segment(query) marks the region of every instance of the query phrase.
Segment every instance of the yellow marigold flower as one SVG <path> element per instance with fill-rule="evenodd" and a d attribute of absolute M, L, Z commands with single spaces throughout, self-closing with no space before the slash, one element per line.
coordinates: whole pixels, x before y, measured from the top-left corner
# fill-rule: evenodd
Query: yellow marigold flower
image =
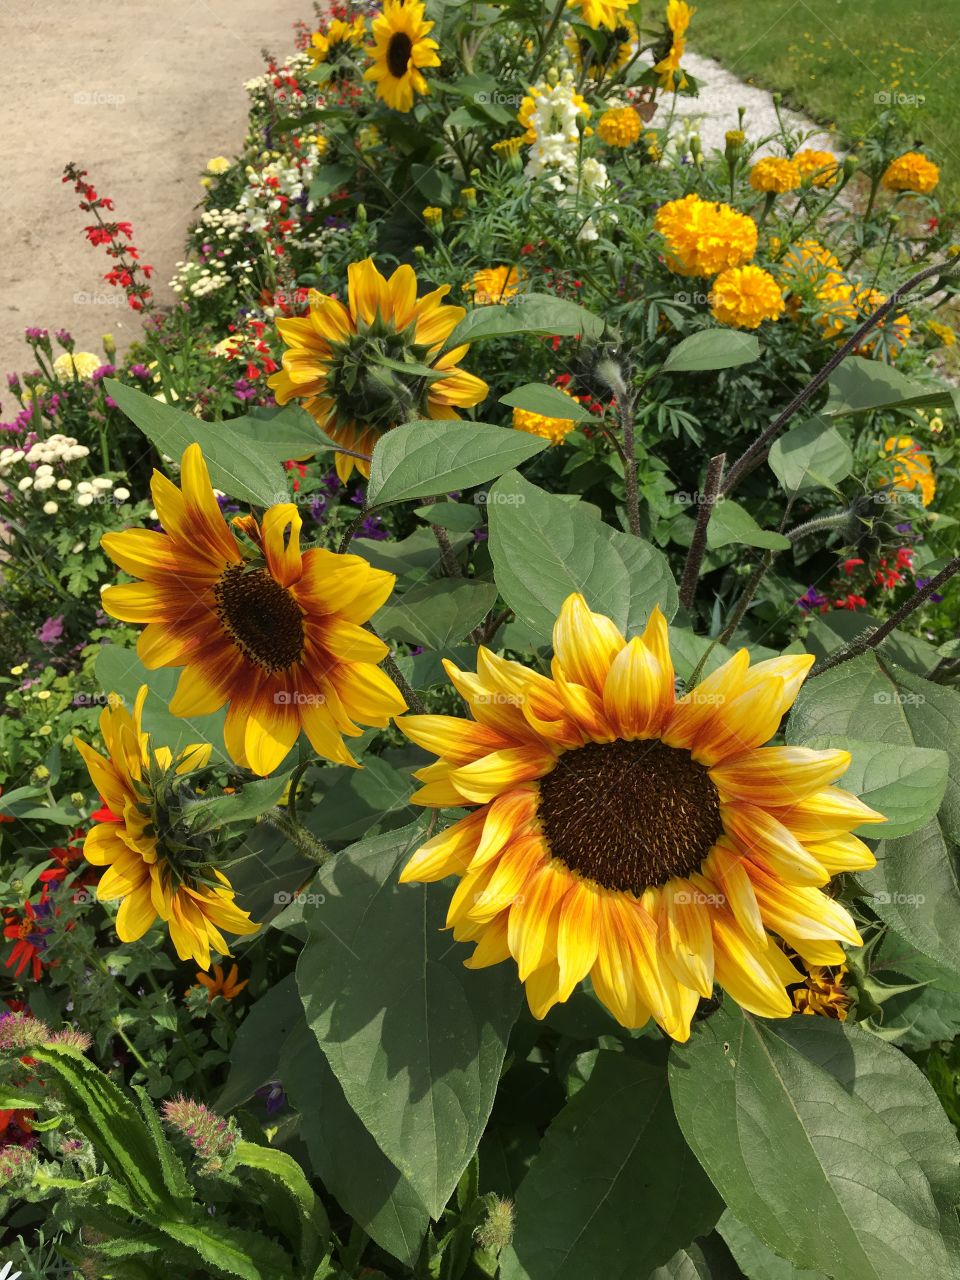
<path fill-rule="evenodd" d="M 365 71 L 364 78 L 375 83 L 377 95 L 390 107 L 402 112 L 408 112 L 412 109 L 415 93 L 426 95 L 430 89 L 420 69 L 439 66 L 438 43 L 427 36 L 436 23 L 424 19 L 425 4 L 418 0 L 384 0 L 383 12 L 371 22 L 374 45 L 365 47 L 374 64 Z"/>
<path fill-rule="evenodd" d="M 564 37 L 565 46 L 573 61 L 578 75 L 586 73 L 598 80 L 625 66 L 636 53 L 639 34 L 635 25 L 629 18 L 621 18 L 613 31 L 601 31 L 592 39 L 580 38 L 572 27 Z M 599 38 L 600 48 L 596 48 L 594 43 Z"/>
<path fill-rule="evenodd" d="M 287 347 L 282 358 L 283 371 L 273 375 L 268 382 L 280 406 L 299 398 L 321 427 L 344 451 L 336 454 L 336 468 L 342 480 L 347 480 L 355 467 L 367 477 L 370 463 L 356 454 L 369 456 L 378 438 L 401 419 L 400 402 L 423 417 L 457 420 L 456 408 L 476 405 L 487 395 L 487 384 L 458 367 L 470 347 L 464 344 L 443 352 L 444 344 L 466 313 L 463 307 L 442 304 L 451 287 L 446 284 L 418 299 L 416 274 L 409 265 L 400 266 L 389 279 L 381 275 L 371 259 L 349 265 L 347 306 L 334 297 L 311 291 L 309 316 L 276 320 L 277 328 Z M 375 355 L 407 360 L 418 367 L 426 363 L 445 376 L 428 384 L 420 375 L 376 366 Z M 386 394 L 392 382 L 397 394 Z"/>
<path fill-rule="evenodd" d="M 757 227 L 752 219 L 727 205 L 703 201 L 698 195 L 692 194 L 662 205 L 655 216 L 655 229 L 665 238 L 667 249 L 667 265 L 672 271 L 689 276 L 711 276 L 729 267 L 742 265 L 753 257 L 757 244 Z"/>
<path fill-rule="evenodd" d="M 590 610 L 582 594 L 566 599 L 553 633 L 554 655 L 550 678 L 480 647 L 476 674 L 444 664 L 473 719 L 442 715 L 405 716 L 397 722 L 408 738 L 439 758 L 416 775 L 424 783 L 412 800 L 430 808 L 464 807 L 473 811 L 419 847 L 401 873 L 402 882 L 460 878 L 446 918 L 456 940 L 477 944 L 465 965 L 474 969 L 513 959 L 535 1018 L 568 998 L 589 974 L 595 995 L 624 1027 L 641 1027 L 651 1017 L 677 1041 L 686 1041 L 695 1009 L 717 981 L 742 1007 L 763 1017 L 786 1018 L 794 1012 L 787 988 L 803 980 L 775 940 L 779 937 L 809 965 L 843 965 L 843 947 L 863 945 L 849 912 L 823 889 L 836 872 L 872 867 L 875 856 L 852 832 L 863 822 L 883 822 L 883 817 L 834 784 L 851 763 L 847 751 L 768 745 L 815 659 L 809 655 L 788 655 L 752 665 L 744 648 L 678 701 L 665 616 L 655 608 L 642 635 L 626 640 L 612 620 Z"/>
<path fill-rule="evenodd" d="M 225 976 L 222 964 L 213 965 L 212 975 L 200 971 L 195 975 L 199 984 L 207 990 L 209 1002 L 218 996 L 229 1002 L 235 999 L 248 984 L 249 980 L 238 982 L 239 974 L 238 966 L 235 962 Z"/>
<path fill-rule="evenodd" d="M 192 959 L 204 969 L 209 969 L 212 948 L 225 955 L 230 953 L 222 931 L 240 935 L 252 934 L 259 927 L 234 903 L 235 896 L 227 878 L 214 866 L 203 866 L 202 851 L 183 850 L 181 842 L 168 847 L 158 815 L 158 803 L 172 776 L 205 766 L 210 757 L 210 745 L 190 745 L 175 759 L 168 747 L 152 748 L 141 726 L 142 709 L 149 690 L 145 684 L 139 689 L 132 716 L 114 695 L 100 715 L 100 732 L 107 749 L 106 757 L 79 739 L 74 739 L 104 804 L 84 841 L 84 856 L 93 865 L 107 867 L 97 886 L 97 898 L 106 901 L 122 900 L 116 920 L 116 931 L 122 942 L 134 942 L 143 936 L 158 917 L 166 924 L 180 960 Z"/>
<path fill-rule="evenodd" d="M 779 285 L 770 273 L 752 264 L 741 267 L 729 268 L 718 275 L 714 282 L 710 297 L 712 314 L 720 324 L 738 328 L 755 329 L 765 320 L 777 320 L 784 310 L 784 301 Z"/>
<path fill-rule="evenodd" d="M 316 753 L 338 763 L 357 765 L 342 738 L 360 736 L 360 724 L 384 728 L 404 704 L 397 690 L 379 666 L 389 647 L 362 627 L 391 594 L 395 576 L 373 568 L 364 559 L 316 547 L 300 550 L 301 518 L 295 504 L 281 503 L 268 507 L 259 524 L 252 516 L 235 518 L 232 529 L 220 511 L 199 446 L 192 443 L 182 456 L 180 489 L 156 471 L 150 489 L 164 533 L 142 528 L 104 534 L 100 546 L 121 569 L 142 581 L 105 588 L 101 604 L 110 616 L 145 626 L 137 645 L 138 656 L 147 668 L 183 667 L 169 710 L 179 717 L 211 714 L 229 703 L 223 731 L 227 752 L 236 763 L 264 776 L 275 770 L 304 731 Z M 240 543 L 233 529 L 246 536 Z"/>
<path fill-rule="evenodd" d="M 221 156 L 216 156 L 207 161 L 206 172 L 216 176 L 223 174 L 232 166 L 232 162 L 228 158 Z"/>
<path fill-rule="evenodd" d="M 796 164 L 786 157 L 765 157 L 757 161 L 752 167 L 749 178 L 751 187 L 760 192 L 782 194 L 798 188 L 801 182 L 801 173 Z"/>
<path fill-rule="evenodd" d="M 495 154 L 505 159 L 513 159 L 519 156 L 521 149 L 527 139 L 523 136 L 515 136 L 506 139 L 500 140 L 492 144 L 491 149 Z"/>
<path fill-rule="evenodd" d="M 911 492 L 918 489 L 923 507 L 928 507 L 934 498 L 936 491 L 936 482 L 930 457 L 923 452 L 919 443 L 909 436 L 891 436 L 884 442 L 884 452 L 894 458 L 894 471 L 891 483 L 895 488 Z"/>
<path fill-rule="evenodd" d="M 474 304 L 479 305 L 487 305 L 507 302 L 521 291 L 524 285 L 525 279 L 516 266 L 501 266 L 479 270 L 474 273 L 469 283 L 463 286 L 465 291 L 472 291 Z"/>
<path fill-rule="evenodd" d="M 568 0 L 568 7 L 577 10 L 576 16 L 594 30 L 604 27 L 614 31 L 623 21 L 631 0 Z"/>
<path fill-rule="evenodd" d="M 882 182 L 887 189 L 897 191 L 907 191 L 925 194 L 932 192 L 939 182 L 940 172 L 939 167 L 920 152 L 908 152 L 892 161 L 883 175 Z"/>
<path fill-rule="evenodd" d="M 852 1001 L 843 980 L 848 971 L 845 965 L 834 967 L 813 965 L 808 967 L 803 985 L 793 988 L 791 992 L 794 1007 L 800 1014 L 826 1017 L 846 1022 Z"/>
<path fill-rule="evenodd" d="M 552 446 L 563 444 L 567 435 L 575 429 L 577 423 L 572 419 L 557 418 L 514 407 L 512 417 L 512 425 L 514 429 L 526 432 L 549 440 Z M 578 400 L 563 388 L 557 388 L 574 400 Z"/>
<path fill-rule="evenodd" d="M 422 210 L 422 215 L 428 226 L 434 227 L 438 227 L 442 226 L 443 218 L 443 209 L 435 206 L 427 206 Z"/>
<path fill-rule="evenodd" d="M 808 181 L 815 187 L 826 187 L 835 184 L 840 173 L 840 165 L 837 159 L 832 153 L 811 149 L 804 149 L 797 152 L 792 161 L 799 170 L 802 180 Z"/>
<path fill-rule="evenodd" d="M 365 22 L 363 16 L 359 16 L 349 23 L 339 19 L 333 20 L 325 30 L 316 32 L 311 37 L 311 42 L 306 51 L 314 65 L 335 61 L 352 48 L 358 48 L 362 46 L 365 35 Z"/>
<path fill-rule="evenodd" d="M 597 130 L 601 140 L 611 147 L 626 148 L 636 143 L 641 134 L 642 124 L 639 114 L 632 106 L 609 109 L 599 117 Z"/>
<path fill-rule="evenodd" d="M 96 369 L 100 368 L 103 362 L 97 355 L 87 352 L 64 352 L 53 361 L 53 371 L 60 380 L 71 380 L 75 377 L 82 380 L 86 380 L 90 378 Z"/>
<path fill-rule="evenodd" d="M 927 321 L 927 328 L 939 341 L 944 347 L 952 347 L 956 342 L 956 335 L 953 329 L 949 326 L 932 319 Z"/>

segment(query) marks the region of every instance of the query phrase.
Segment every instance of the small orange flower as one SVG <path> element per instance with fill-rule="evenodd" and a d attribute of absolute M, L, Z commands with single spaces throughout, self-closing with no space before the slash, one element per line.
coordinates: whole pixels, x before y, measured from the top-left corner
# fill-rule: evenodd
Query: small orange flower
<path fill-rule="evenodd" d="M 212 975 L 201 971 L 196 973 L 197 981 L 208 991 L 208 1000 L 212 1002 L 218 995 L 228 1001 L 232 1001 L 248 984 L 249 979 L 238 983 L 239 972 L 238 967 L 235 962 L 225 976 L 222 965 L 214 964 Z"/>

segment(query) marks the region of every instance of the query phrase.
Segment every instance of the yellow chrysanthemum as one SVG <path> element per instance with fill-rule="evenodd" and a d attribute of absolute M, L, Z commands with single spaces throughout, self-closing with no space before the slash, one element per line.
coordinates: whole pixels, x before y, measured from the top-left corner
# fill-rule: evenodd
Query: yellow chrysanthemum
<path fill-rule="evenodd" d="M 642 131 L 642 124 L 639 114 L 635 108 L 627 106 L 608 110 L 601 115 L 598 121 L 597 131 L 602 141 L 608 145 L 619 148 L 626 148 L 636 143 Z"/>
<path fill-rule="evenodd" d="M 324 431 L 347 452 L 336 453 L 336 468 L 345 482 L 355 468 L 368 477 L 370 463 L 352 454 L 369 455 L 380 435 L 397 424 L 401 399 L 406 411 L 435 419 L 458 419 L 455 407 L 473 407 L 487 395 L 487 383 L 457 367 L 470 348 L 465 344 L 443 352 L 444 343 L 466 313 L 463 307 L 442 304 L 451 286 L 445 285 L 417 299 L 417 278 L 410 265 L 401 265 L 387 280 L 369 259 L 349 265 L 347 306 L 334 297 L 311 291 L 308 317 L 277 320 L 277 327 L 287 347 L 282 358 L 283 369 L 268 380 L 280 406 L 299 398 Z M 445 375 L 429 382 L 422 375 L 376 364 L 377 357 L 429 366 Z"/>
<path fill-rule="evenodd" d="M 221 175 L 231 168 L 232 164 L 231 160 L 222 156 L 216 156 L 207 161 L 206 172 L 213 175 L 217 176 Z"/>
<path fill-rule="evenodd" d="M 474 273 L 469 283 L 464 286 L 464 291 L 472 292 L 474 304 L 481 305 L 504 304 L 521 292 L 525 284 L 525 279 L 516 266 L 504 266 L 481 269 Z"/>
<path fill-rule="evenodd" d="M 71 353 L 65 352 L 58 356 L 53 363 L 53 371 L 60 380 L 71 380 L 75 377 L 82 380 L 87 380 L 103 363 L 100 357 L 92 353 L 79 351 Z"/>
<path fill-rule="evenodd" d="M 602 28 L 614 30 L 624 22 L 627 9 L 629 8 L 630 0 L 568 0 L 568 8 L 576 10 L 576 18 L 595 30 Z"/>
<path fill-rule="evenodd" d="M 757 226 L 752 219 L 727 205 L 705 201 L 694 194 L 663 204 L 656 214 L 655 228 L 664 237 L 667 247 L 667 265 L 672 271 L 691 276 L 711 276 L 729 267 L 739 266 L 752 259 L 757 247 Z"/>
<path fill-rule="evenodd" d="M 526 432 L 549 440 L 552 446 L 561 445 L 577 425 L 573 419 L 557 418 L 514 407 L 512 415 L 512 425 L 514 429 Z M 576 402 L 577 397 L 572 396 L 565 388 L 557 388 Z"/>
<path fill-rule="evenodd" d="M 908 152 L 892 161 L 885 172 L 882 179 L 883 186 L 890 190 L 905 191 L 927 194 L 933 191 L 939 182 L 940 168 L 920 152 Z"/>
<path fill-rule="evenodd" d="M 884 452 L 894 459 L 894 471 L 891 483 L 895 488 L 910 492 L 917 490 L 920 494 L 923 507 L 928 507 L 936 494 L 936 482 L 930 457 L 923 452 L 919 443 L 909 436 L 895 436 L 887 438 L 884 444 Z"/>
<path fill-rule="evenodd" d="M 325 30 L 313 33 L 307 52 L 313 65 L 334 61 L 351 50 L 362 46 L 365 36 L 365 22 L 363 16 L 358 16 L 351 23 L 335 18 Z"/>
<path fill-rule="evenodd" d="M 680 65 L 685 51 L 685 37 L 690 21 L 697 10 L 682 0 L 668 0 L 666 11 L 666 21 L 672 37 L 670 47 L 664 56 L 654 65 L 654 70 L 660 78 L 661 89 L 668 92 L 675 92 L 686 87 L 687 81 Z"/>
<path fill-rule="evenodd" d="M 474 811 L 425 843 L 404 867 L 402 881 L 460 878 L 446 918 L 457 940 L 477 943 L 467 967 L 484 967 L 513 957 L 532 1012 L 540 1019 L 589 975 L 595 994 L 623 1026 L 640 1027 L 652 1016 L 671 1037 L 684 1041 L 699 999 L 711 996 L 715 980 L 744 1008 L 765 1017 L 789 1017 L 794 1009 L 786 988 L 803 979 L 776 941 L 779 937 L 808 964 L 843 964 L 842 943 L 862 945 L 850 914 L 822 890 L 834 873 L 872 867 L 876 859 L 852 829 L 883 818 L 852 795 L 832 785 L 850 764 L 847 751 L 764 745 L 776 731 L 814 661 L 809 655 L 790 655 L 751 665 L 745 648 L 677 701 L 666 620 L 656 608 L 642 636 L 627 641 L 609 618 L 591 612 L 580 594 L 567 599 L 555 627 L 552 679 L 479 648 L 477 674 L 444 666 L 474 717 L 406 716 L 397 722 L 413 742 L 441 758 L 416 774 L 424 783 L 413 800 L 430 808 L 467 807 Z"/>
<path fill-rule="evenodd" d="M 367 52 L 374 64 L 364 72 L 364 79 L 375 82 L 377 94 L 388 106 L 405 113 L 412 109 L 415 93 L 428 94 L 429 88 L 420 68 L 440 66 L 437 42 L 427 36 L 436 23 L 424 19 L 425 5 L 418 0 L 384 0 L 383 12 L 372 22 L 373 46 L 367 46 Z"/>
<path fill-rule="evenodd" d="M 303 729 L 316 753 L 339 763 L 356 764 L 342 737 L 361 735 L 360 725 L 383 727 L 405 706 L 399 692 L 378 665 L 390 650 L 362 626 L 390 595 L 395 578 L 354 555 L 339 555 L 321 548 L 300 549 L 301 518 L 294 504 L 282 503 L 268 507 L 259 526 L 251 515 L 232 522 L 249 542 L 242 545 L 221 514 L 199 446 L 191 443 L 182 457 L 181 490 L 157 471 L 150 489 L 164 532 L 140 529 L 104 534 L 100 546 L 121 569 L 143 581 L 105 588 L 102 607 L 114 618 L 146 625 L 137 644 L 138 657 L 149 670 L 165 666 L 184 667 L 169 709 L 176 716 L 209 715 L 229 703 L 224 728 L 224 742 L 232 760 L 264 776 L 280 765 Z"/>
<path fill-rule="evenodd" d="M 793 158 L 793 163 L 799 170 L 802 180 L 808 181 L 814 186 L 820 188 L 834 185 L 840 173 L 840 163 L 832 153 L 811 149 L 804 149 L 797 152 Z"/>
<path fill-rule="evenodd" d="M 763 157 L 752 166 L 749 178 L 751 187 L 760 192 L 782 194 L 798 188 L 801 182 L 801 172 L 795 163 L 786 157 Z"/>
<path fill-rule="evenodd" d="M 577 37 L 577 32 L 571 28 L 564 37 L 564 44 L 573 61 L 578 75 L 588 74 L 593 79 L 598 80 L 624 67 L 636 53 L 638 40 L 637 28 L 629 18 L 621 17 L 612 31 L 602 31 L 591 39 Z M 594 42 L 599 38 L 600 48 L 596 48 Z"/>
<path fill-rule="evenodd" d="M 720 324 L 738 328 L 755 329 L 765 320 L 776 321 L 784 311 L 784 300 L 779 285 L 770 273 L 753 265 L 726 269 L 714 281 L 710 296 L 712 314 Z"/>
<path fill-rule="evenodd" d="M 846 1022 L 852 1002 L 843 980 L 848 971 L 846 966 L 831 967 L 814 965 L 809 967 L 804 983 L 790 991 L 794 1007 L 800 1014 L 826 1017 Z"/>
<path fill-rule="evenodd" d="M 437 206 L 426 206 L 422 211 L 422 215 L 426 224 L 432 227 L 438 227 L 442 226 L 443 220 L 443 209 Z"/>
<path fill-rule="evenodd" d="M 142 709 L 148 692 L 146 684 L 139 689 L 132 716 L 114 695 L 100 715 L 100 732 L 109 754 L 105 757 L 81 740 L 74 739 L 104 804 L 84 841 L 84 855 L 92 865 L 108 867 L 97 885 L 97 897 L 106 901 L 122 900 L 115 924 L 120 941 L 133 942 L 142 937 L 158 917 L 166 924 L 180 959 L 192 959 L 205 970 L 210 966 L 211 948 L 227 956 L 230 951 L 221 931 L 239 935 L 252 934 L 258 927 L 234 902 L 235 896 L 227 879 L 214 867 L 204 867 L 181 843 L 168 848 L 155 817 L 157 789 L 172 775 L 205 766 L 210 756 L 210 745 L 187 747 L 175 761 L 168 747 L 152 748 L 141 726 Z"/>

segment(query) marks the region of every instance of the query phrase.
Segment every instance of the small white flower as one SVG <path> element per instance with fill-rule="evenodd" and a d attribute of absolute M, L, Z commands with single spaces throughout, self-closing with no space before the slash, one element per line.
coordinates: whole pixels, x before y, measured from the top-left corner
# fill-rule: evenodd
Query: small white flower
<path fill-rule="evenodd" d="M 130 495 L 129 490 L 123 487 L 118 487 L 114 489 L 114 497 L 120 501 L 125 501 Z"/>
<path fill-rule="evenodd" d="M 35 489 L 38 491 L 43 491 L 53 487 L 55 483 L 55 477 L 51 474 L 38 474 L 35 480 Z"/>
<path fill-rule="evenodd" d="M 91 505 L 94 499 L 92 493 L 84 492 L 78 495 L 76 501 L 78 506 L 85 507 Z"/>
<path fill-rule="evenodd" d="M 38 466 L 36 472 L 36 476 L 38 477 L 51 474 L 53 469 L 50 464 L 45 463 L 45 464 Z"/>
<path fill-rule="evenodd" d="M 54 515 L 60 510 L 57 502 L 51 500 L 44 503 L 42 510 L 46 515 Z"/>
<path fill-rule="evenodd" d="M 57 486 L 58 490 L 66 492 L 72 488 L 72 481 L 68 478 L 63 478 L 57 481 Z"/>
<path fill-rule="evenodd" d="M 21 491 L 27 491 L 33 484 L 33 478 L 30 476 L 25 476 L 20 481 L 17 488 Z"/>
<path fill-rule="evenodd" d="M 85 549 L 86 545 L 83 541 L 80 541 L 75 544 L 72 549 L 71 554 L 77 554 L 81 552 Z"/>
<path fill-rule="evenodd" d="M 78 483 L 77 488 L 79 493 L 89 493 L 92 489 L 92 484 L 88 481 L 82 481 Z"/>
<path fill-rule="evenodd" d="M 92 480 L 92 485 L 94 489 L 106 490 L 112 488 L 114 483 L 113 480 L 107 477 L 97 477 Z"/>

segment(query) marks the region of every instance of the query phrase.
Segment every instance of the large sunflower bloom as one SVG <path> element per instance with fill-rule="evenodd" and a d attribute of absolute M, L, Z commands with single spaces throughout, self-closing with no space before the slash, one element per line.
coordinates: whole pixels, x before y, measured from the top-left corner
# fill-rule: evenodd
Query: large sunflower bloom
<path fill-rule="evenodd" d="M 205 766 L 210 754 L 210 745 L 186 747 L 175 762 L 169 747 L 152 748 L 141 726 L 142 708 L 149 689 L 140 687 L 132 715 L 114 698 L 100 715 L 100 732 L 109 754 L 105 757 L 79 739 L 74 739 L 104 804 L 84 842 L 84 855 L 91 864 L 107 867 L 96 888 L 99 900 L 121 900 L 115 928 L 123 943 L 141 939 L 158 917 L 166 924 L 180 959 L 193 959 L 205 970 L 210 968 L 211 948 L 227 956 L 230 952 L 222 931 L 240 935 L 252 934 L 258 927 L 235 903 L 229 880 L 214 867 L 198 866 L 196 859 L 183 856 L 184 844 L 168 847 L 162 835 L 163 806 L 157 804 L 159 787 L 172 775 Z"/>
<path fill-rule="evenodd" d="M 436 23 L 424 20 L 425 5 L 417 0 L 385 0 L 383 11 L 372 23 L 373 45 L 366 48 L 374 64 L 364 72 L 364 79 L 375 82 L 377 95 L 389 106 L 404 113 L 412 109 L 415 93 L 428 94 L 429 87 L 419 68 L 440 66 L 436 40 L 426 38 Z"/>
<path fill-rule="evenodd" d="M 442 353 L 443 345 L 466 313 L 464 308 L 442 303 L 451 286 L 443 285 L 418 300 L 416 275 L 410 265 L 399 266 L 387 280 L 369 259 L 349 265 L 347 306 L 331 296 L 311 291 L 308 317 L 277 320 L 277 327 L 286 345 L 281 370 L 268 380 L 280 406 L 298 397 L 320 426 L 336 443 L 353 452 L 336 454 L 337 473 L 346 482 L 355 467 L 368 477 L 370 464 L 352 454 L 369 455 L 380 435 L 410 413 L 434 419 L 457 419 L 455 407 L 471 407 L 487 396 L 487 384 L 456 366 L 469 350 L 468 343 Z M 429 367 L 445 376 L 430 381 L 414 370 L 408 375 L 395 367 L 396 360 Z M 391 360 L 391 368 L 376 362 L 382 357 Z"/>
<path fill-rule="evenodd" d="M 776 731 L 813 661 L 805 654 L 751 664 L 744 649 L 677 701 L 666 621 L 655 608 L 643 635 L 627 642 L 609 618 L 591 612 L 580 594 L 566 600 L 555 628 L 552 679 L 479 648 L 477 674 L 445 668 L 475 718 L 407 716 L 397 722 L 412 741 L 441 757 L 416 775 L 425 784 L 412 798 L 429 807 L 467 806 L 474 811 L 420 847 L 401 874 L 404 881 L 461 877 L 446 918 L 457 939 L 477 943 L 467 967 L 483 967 L 513 957 L 534 1015 L 540 1019 L 589 975 L 598 998 L 623 1026 L 640 1027 L 652 1016 L 673 1039 L 686 1040 L 697 1003 L 718 982 L 741 1006 L 764 1017 L 789 1017 L 793 1006 L 786 987 L 802 980 L 776 939 L 781 939 L 810 965 L 842 965 L 842 943 L 861 945 L 848 911 L 820 890 L 834 873 L 874 866 L 871 850 L 849 832 L 863 822 L 884 820 L 855 797 L 831 785 L 850 764 L 847 751 L 763 745 Z"/>
<path fill-rule="evenodd" d="M 265 776 L 285 758 L 302 728 L 317 753 L 339 763 L 356 764 L 341 735 L 359 736 L 358 723 L 383 728 L 404 706 L 402 697 L 378 665 L 389 648 L 361 626 L 388 598 L 396 578 L 353 555 L 338 555 L 319 547 L 300 552 L 301 519 L 293 503 L 269 506 L 260 525 L 250 516 L 233 521 L 250 541 L 244 548 L 221 514 L 199 446 L 192 443 L 184 453 L 181 471 L 182 491 L 158 471 L 153 474 L 152 497 L 165 533 L 141 529 L 103 535 L 101 546 L 120 568 L 143 581 L 105 588 L 102 598 L 104 610 L 123 621 L 146 624 L 136 650 L 145 667 L 183 666 L 170 710 L 177 716 L 209 715 L 229 702 L 224 728 L 225 746 L 235 762 Z"/>
<path fill-rule="evenodd" d="M 594 30 L 605 28 L 613 30 L 624 24 L 630 0 L 568 0 L 568 7 L 577 10 L 577 17 Z"/>

